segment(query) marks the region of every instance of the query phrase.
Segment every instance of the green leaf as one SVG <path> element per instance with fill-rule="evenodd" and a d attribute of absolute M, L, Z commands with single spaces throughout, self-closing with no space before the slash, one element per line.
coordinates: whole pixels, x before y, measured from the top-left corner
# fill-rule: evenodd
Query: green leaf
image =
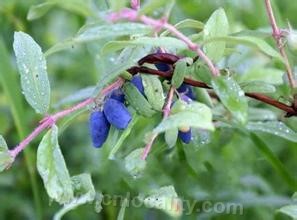
<path fill-rule="evenodd" d="M 124 220 L 125 212 L 125 210 L 129 203 L 129 200 L 126 198 L 125 198 L 121 205 L 121 208 L 117 217 L 117 220 Z"/>
<path fill-rule="evenodd" d="M 100 40 L 105 38 L 110 40 L 117 37 L 135 35 L 143 35 L 148 34 L 153 30 L 149 26 L 137 23 L 127 22 L 126 23 L 104 24 L 100 24 L 92 25 L 92 24 L 84 26 L 77 34 L 74 38 L 69 39 L 63 42 L 57 44 L 52 47 L 46 52 L 46 56 L 56 52 L 70 48 L 74 45 L 96 41 Z"/>
<path fill-rule="evenodd" d="M 284 214 L 290 217 L 295 220 L 297 219 L 297 205 L 289 205 L 282 207 L 277 211 Z"/>
<path fill-rule="evenodd" d="M 178 129 L 176 128 L 174 129 L 170 129 L 165 131 L 165 139 L 166 143 L 170 149 L 171 148 L 174 146 L 175 146 L 177 140 L 178 134 Z"/>
<path fill-rule="evenodd" d="M 213 107 L 212 99 L 206 89 L 196 87 L 194 88 L 193 88 L 196 94 L 197 100 L 200 102 L 205 104 L 211 108 Z"/>
<path fill-rule="evenodd" d="M 54 217 L 54 220 L 59 220 L 68 212 L 83 204 L 89 203 L 93 201 L 94 200 L 96 195 L 95 188 L 94 188 L 90 174 L 84 173 L 79 175 L 71 177 L 71 179 L 74 191 L 75 196 L 72 201 L 64 205 L 62 209 L 57 212 Z"/>
<path fill-rule="evenodd" d="M 222 41 L 227 43 L 230 44 L 241 45 L 245 45 L 250 47 L 255 48 L 267 55 L 271 57 L 275 58 L 283 62 L 285 62 L 284 61 L 281 55 L 272 47 L 266 42 L 263 39 L 255 37 L 249 36 L 225 36 L 223 37 L 214 37 L 206 39 L 205 39 L 203 44 L 208 44 L 214 42 L 218 42 Z"/>
<path fill-rule="evenodd" d="M 146 1 L 145 4 L 144 3 L 139 11 L 140 16 L 141 15 L 145 15 L 150 14 L 161 8 L 171 4 L 175 1 L 173 0 L 149 0 L 151 1 Z"/>
<path fill-rule="evenodd" d="M 112 67 L 110 67 L 108 71 L 104 74 L 103 74 L 96 87 L 93 93 L 93 96 L 96 97 L 103 88 L 113 80 L 132 66 L 137 64 L 137 61 L 148 53 L 148 52 L 147 48 L 139 47 L 127 47 L 122 51 L 117 60 Z"/>
<path fill-rule="evenodd" d="M 133 84 L 129 82 L 128 82 L 124 84 L 123 89 L 126 98 L 128 102 L 139 114 L 144 116 L 147 117 L 151 117 L 155 112 L 152 108 L 152 107 L 142 94 L 141 94 Z"/>
<path fill-rule="evenodd" d="M 224 105 L 233 115 L 241 124 L 245 124 L 247 120 L 247 115 L 248 106 L 246 96 L 245 98 L 244 93 L 239 86 L 236 81 L 229 77 L 219 76 L 220 77 L 215 77 L 212 81 L 212 86 L 214 90 L 219 97 L 221 101 Z"/>
<path fill-rule="evenodd" d="M 256 108 L 250 107 L 248 110 L 248 117 L 249 121 L 273 121 L 277 120 L 277 114 L 272 111 L 268 109 Z"/>
<path fill-rule="evenodd" d="M 149 75 L 145 75 L 145 74 L 141 76 L 144 88 L 144 91 L 147 99 L 152 108 L 158 111 L 162 111 L 163 105 L 164 107 L 165 98 L 164 96 L 162 84 L 157 76 Z"/>
<path fill-rule="evenodd" d="M 275 86 L 268 83 L 263 82 L 259 81 L 251 81 L 253 82 L 242 83 L 240 84 L 244 92 L 248 92 L 265 93 L 274 93 L 276 90 Z"/>
<path fill-rule="evenodd" d="M 44 2 L 46 3 L 37 4 L 39 5 L 34 5 L 29 8 L 29 13 L 28 11 L 27 18 L 28 20 L 32 20 L 37 19 L 45 15 L 51 8 L 55 6 L 56 3 L 52 2 Z"/>
<path fill-rule="evenodd" d="M 153 131 L 153 133 L 157 134 L 174 128 L 185 127 L 194 127 L 209 130 L 214 130 L 214 127 L 212 121 L 212 114 L 210 109 L 206 105 L 196 102 L 191 102 L 191 103 L 187 105 L 179 112 L 171 115 L 167 118 L 162 121 Z"/>
<path fill-rule="evenodd" d="M 275 155 L 273 151 L 268 147 L 266 143 L 259 138 L 256 134 L 251 133 L 250 136 L 252 140 L 255 145 L 260 151 L 266 159 L 273 167 L 277 173 L 278 173 L 291 189 L 295 190 L 297 186 L 297 182 L 295 178 L 290 174 L 284 165 Z"/>
<path fill-rule="evenodd" d="M 241 75 L 240 76 L 240 82 L 241 82 L 262 81 L 266 83 L 273 84 L 278 85 L 276 84 L 281 84 L 283 83 L 283 79 L 284 71 L 277 69 L 273 68 L 261 67 L 254 67 L 250 69 L 245 73 Z"/>
<path fill-rule="evenodd" d="M 229 26 L 227 17 L 223 8 L 220 8 L 214 12 L 206 23 L 204 27 L 203 34 L 204 32 L 204 40 L 206 40 L 210 38 L 217 37 L 227 36 L 229 31 Z M 204 47 L 206 54 L 215 62 L 217 62 L 223 57 L 225 48 L 226 46 L 225 42 L 212 42 Z"/>
<path fill-rule="evenodd" d="M 177 29 L 188 28 L 194 28 L 200 30 L 202 30 L 204 27 L 204 23 L 201 22 L 197 20 L 191 19 L 187 19 L 183 20 L 179 22 L 174 25 Z M 164 32 L 159 35 L 161 36 L 165 36 L 169 34 L 170 32 L 167 30 L 164 31 Z"/>
<path fill-rule="evenodd" d="M 65 163 L 64 158 L 60 149 L 58 142 L 58 130 L 57 126 L 53 125 L 51 130 L 46 133 L 39 145 L 37 152 L 37 169 L 44 182 L 44 185 L 50 198 L 61 204 L 69 203 L 73 198 L 74 194 L 72 185 L 69 173 Z"/>
<path fill-rule="evenodd" d="M 176 38 L 170 37 L 140 37 L 133 40 L 125 41 L 110 41 L 106 44 L 104 46 L 101 51 L 101 54 L 104 55 L 108 53 L 111 53 L 122 49 L 128 46 L 150 46 L 151 48 L 158 47 L 166 48 L 168 50 L 183 50 L 187 48 L 187 45 L 182 41 Z"/>
<path fill-rule="evenodd" d="M 47 74 L 46 65 L 46 61 L 44 56 L 39 46 L 28 34 L 21 32 L 15 32 L 14 37 L 14 41 L 13 46 L 15 54 L 16 54 L 17 64 L 21 78 L 21 83 L 24 94 L 26 99 L 30 105 L 34 108 L 37 113 L 45 114 L 49 108 L 50 100 L 50 86 Z"/>
<path fill-rule="evenodd" d="M 185 59 L 181 59 L 175 63 L 175 67 L 172 79 L 172 85 L 176 88 L 180 87 L 184 80 L 184 78 L 187 73 L 187 63 Z"/>
<path fill-rule="evenodd" d="M 0 135 L 0 172 L 1 172 L 6 169 L 13 163 L 14 159 L 10 156 L 6 142 L 4 138 Z"/>
<path fill-rule="evenodd" d="M 247 129 L 251 131 L 258 132 L 263 132 L 275 135 L 283 138 L 296 143 L 297 141 L 297 133 L 288 127 L 282 122 L 278 121 L 266 121 L 264 122 L 249 122 L 246 126 Z"/>
<path fill-rule="evenodd" d="M 144 148 L 138 148 L 130 153 L 128 156 L 126 156 L 124 160 L 125 168 L 128 172 L 129 174 L 135 178 L 137 178 L 141 177 L 146 166 L 146 160 L 141 159 L 141 156 L 144 150 Z"/>
<path fill-rule="evenodd" d="M 130 122 L 128 126 L 123 132 L 117 142 L 114 146 L 110 152 L 108 157 L 110 160 L 115 159 L 115 155 L 122 145 L 123 143 L 130 134 L 132 130 L 132 129 L 139 119 L 139 116 L 135 114 L 132 117 L 132 121 Z"/>
<path fill-rule="evenodd" d="M 180 217 L 182 214 L 182 202 L 175 191 L 174 187 L 171 185 L 169 186 L 165 186 L 151 192 L 149 196 L 145 198 L 144 199 L 143 201 L 146 207 L 159 209 L 163 211 L 169 215 L 176 218 Z"/>

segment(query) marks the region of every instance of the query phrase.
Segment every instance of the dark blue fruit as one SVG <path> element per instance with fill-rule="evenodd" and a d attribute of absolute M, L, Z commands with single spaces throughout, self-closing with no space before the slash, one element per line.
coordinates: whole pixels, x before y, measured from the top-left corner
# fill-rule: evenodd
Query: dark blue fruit
<path fill-rule="evenodd" d="M 101 111 L 95 111 L 97 112 L 92 112 L 89 119 L 89 128 L 93 145 L 94 147 L 99 148 L 101 147 L 106 140 L 107 139 L 110 127 L 110 124 L 107 120 L 103 112 Z"/>
<path fill-rule="evenodd" d="M 144 94 L 144 87 L 142 81 L 142 79 L 140 75 L 134 75 L 131 80 L 131 82 L 138 90 L 143 96 Z"/>
<path fill-rule="evenodd" d="M 166 72 L 170 70 L 170 66 L 168 64 L 162 63 L 155 63 L 156 68 L 160 71 Z"/>
<path fill-rule="evenodd" d="M 117 100 L 123 103 L 125 102 L 125 96 L 122 90 L 121 89 L 117 89 L 113 91 L 112 92 L 110 96 L 110 98 Z"/>
<path fill-rule="evenodd" d="M 110 98 L 106 100 L 106 101 L 103 108 L 104 113 L 109 123 L 119 129 L 123 129 L 127 128 L 128 125 L 132 118 L 130 113 L 124 104 L 114 99 Z"/>
<path fill-rule="evenodd" d="M 181 140 L 183 143 L 188 144 L 190 143 L 192 137 L 192 133 L 190 128 L 189 130 L 185 132 L 181 131 L 178 132 L 178 136 Z"/>
<path fill-rule="evenodd" d="M 195 100 L 196 98 L 192 88 L 190 85 L 184 83 L 176 90 L 180 93 L 182 93 L 190 98 L 190 99 Z"/>

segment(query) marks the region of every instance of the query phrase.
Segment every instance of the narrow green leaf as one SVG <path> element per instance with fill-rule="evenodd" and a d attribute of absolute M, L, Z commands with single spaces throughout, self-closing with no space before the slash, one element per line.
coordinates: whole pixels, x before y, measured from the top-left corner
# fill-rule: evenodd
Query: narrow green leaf
<path fill-rule="evenodd" d="M 45 15 L 51 8 L 55 6 L 56 3 L 52 2 L 44 2 L 46 3 L 37 4 L 39 5 L 34 5 L 29 8 L 29 13 L 28 11 L 27 18 L 28 20 L 32 20 L 37 19 Z"/>
<path fill-rule="evenodd" d="M 172 85 L 176 88 L 180 87 L 184 80 L 184 78 L 187 72 L 187 63 L 185 59 L 182 59 L 176 62 L 174 71 L 172 79 Z"/>
<path fill-rule="evenodd" d="M 277 59 L 283 62 L 285 62 L 284 61 L 281 55 L 272 47 L 266 42 L 263 39 L 255 37 L 249 36 L 225 36 L 223 37 L 214 37 L 206 39 L 205 39 L 203 44 L 209 44 L 213 42 L 221 42 L 219 41 L 225 42 L 229 44 L 242 45 L 244 45 L 258 49 L 260 51 L 265 54 L 269 56 Z"/>
<path fill-rule="evenodd" d="M 146 166 L 146 161 L 140 158 L 144 150 L 144 148 L 138 148 L 130 153 L 129 155 L 125 157 L 124 161 L 125 167 L 129 174 L 135 178 L 137 178 L 141 177 Z"/>
<path fill-rule="evenodd" d="M 14 40 L 13 47 L 16 55 L 17 63 L 21 79 L 22 90 L 23 90 L 25 97 L 29 104 L 34 108 L 37 113 L 45 114 L 49 108 L 50 100 L 50 86 L 47 74 L 46 65 L 46 61 L 44 56 L 39 46 L 28 34 L 21 32 L 15 32 L 14 36 Z"/>
<path fill-rule="evenodd" d="M 289 205 L 282 207 L 277 211 L 284 214 L 290 217 L 295 220 L 297 219 L 297 205 Z"/>
<path fill-rule="evenodd" d="M 127 198 L 125 198 L 121 205 L 121 208 L 119 213 L 117 217 L 117 220 L 124 220 L 125 212 L 126 207 L 128 206 L 128 202 L 129 202 Z"/>
<path fill-rule="evenodd" d="M 200 30 L 202 30 L 204 27 L 204 23 L 200 21 L 192 19 L 186 19 L 184 20 L 183 20 L 179 22 L 174 25 L 177 29 L 190 28 L 194 28 Z M 165 36 L 169 34 L 170 32 L 167 30 L 166 30 L 159 36 Z"/>
<path fill-rule="evenodd" d="M 241 75 L 240 76 L 240 82 L 241 82 L 262 81 L 266 83 L 273 84 L 278 85 L 276 84 L 281 84 L 283 83 L 283 79 L 284 71 L 277 69 L 273 68 L 261 67 L 254 67 L 250 69 L 245 73 Z"/>
<path fill-rule="evenodd" d="M 206 23 L 204 27 L 203 34 L 204 32 L 204 40 L 206 40 L 210 38 L 217 37 L 227 36 L 229 31 L 229 26 L 227 17 L 223 8 L 220 8 L 214 12 Z M 225 42 L 214 42 L 209 44 L 204 47 L 206 54 L 215 62 L 217 62 L 223 57 L 225 48 L 226 46 Z"/>
<path fill-rule="evenodd" d="M 70 48 L 74 45 L 96 41 L 106 38 L 110 40 L 117 37 L 135 35 L 143 35 L 148 34 L 153 30 L 149 26 L 137 23 L 128 22 L 126 23 L 104 24 L 88 25 L 84 26 L 77 34 L 76 36 L 63 42 L 57 44 L 52 47 L 46 52 L 46 56 L 56 52 Z"/>
<path fill-rule="evenodd" d="M 148 52 L 147 48 L 143 47 L 127 47 L 122 51 L 117 60 L 112 67 L 110 67 L 108 71 L 104 74 L 103 74 L 96 87 L 93 93 L 93 96 L 97 96 L 101 90 L 113 80 L 132 66 L 136 64 L 138 60 L 147 54 Z"/>
<path fill-rule="evenodd" d="M 211 108 L 213 107 L 212 99 L 206 89 L 195 87 L 197 88 L 193 88 L 196 94 L 197 100 L 202 103 L 205 104 Z"/>
<path fill-rule="evenodd" d="M 206 105 L 196 102 L 191 102 L 190 104 L 186 105 L 184 109 L 177 113 L 171 115 L 160 123 L 153 131 L 153 133 L 157 134 L 174 128 L 185 127 L 194 127 L 212 131 L 214 128 L 212 121 L 212 114 L 210 109 Z"/>
<path fill-rule="evenodd" d="M 161 83 L 159 78 L 157 76 L 149 75 L 144 75 L 146 74 L 142 75 L 142 80 L 146 97 L 149 103 L 152 107 L 154 109 L 158 111 L 162 111 L 163 105 L 164 107 L 165 97 L 163 91 L 162 83 Z"/>
<path fill-rule="evenodd" d="M 250 107 L 248 110 L 248 117 L 249 121 L 273 121 L 277 120 L 278 117 L 276 113 L 268 109 L 256 108 Z"/>
<path fill-rule="evenodd" d="M 92 181 L 90 174 L 84 173 L 79 175 L 71 177 L 71 179 L 74 191 L 75 197 L 73 200 L 63 206 L 63 208 L 55 214 L 54 219 L 55 220 L 59 220 L 68 212 L 83 204 L 85 204 L 91 202 L 95 199 L 96 193 Z"/>
<path fill-rule="evenodd" d="M 69 203 L 73 198 L 74 194 L 72 185 L 69 173 L 65 163 L 64 158 L 60 149 L 58 142 L 58 128 L 54 125 L 51 130 L 46 133 L 39 145 L 37 152 L 37 169 L 44 182 L 44 185 L 50 198 L 61 204 Z"/>
<path fill-rule="evenodd" d="M 153 37 L 140 37 L 133 40 L 125 41 L 110 41 L 106 44 L 104 46 L 101 51 L 101 54 L 105 55 L 105 54 L 114 52 L 122 49 L 128 46 L 150 46 L 150 48 L 161 47 L 171 51 L 174 50 L 176 51 L 186 49 L 187 45 L 182 41 L 176 38 L 170 37 L 157 37 L 159 38 Z"/>
<path fill-rule="evenodd" d="M 108 157 L 110 160 L 115 159 L 115 155 L 122 145 L 123 143 L 130 134 L 134 126 L 137 122 L 139 120 L 139 116 L 136 114 L 135 114 L 131 117 L 133 118 L 131 122 L 130 122 L 128 127 L 124 130 L 117 142 L 114 146 L 110 152 Z"/>
<path fill-rule="evenodd" d="M 175 1 L 173 0 L 149 0 L 151 1 L 146 1 L 145 4 L 143 4 L 139 12 L 139 14 L 144 14 L 142 15 L 146 14 L 144 15 L 150 14 L 154 12 L 159 9 L 164 7 L 164 9 L 166 5 L 168 5 L 173 4 L 171 3 Z"/>
<path fill-rule="evenodd" d="M 263 82 L 259 81 L 251 81 L 253 82 L 242 83 L 240 84 L 244 92 L 248 92 L 265 93 L 274 93 L 276 90 L 275 86 L 268 83 Z"/>
<path fill-rule="evenodd" d="M 297 141 L 297 133 L 288 127 L 282 122 L 278 121 L 266 121 L 264 122 L 260 121 L 258 122 L 249 122 L 246 126 L 247 129 L 251 131 L 258 132 L 263 132 L 275 135 L 283 138 L 296 143 Z"/>
<path fill-rule="evenodd" d="M 134 85 L 129 82 L 128 82 L 124 84 L 123 89 L 126 98 L 128 102 L 139 114 L 144 116 L 147 117 L 151 117 L 155 112 L 150 104 L 145 98 L 137 89 Z"/>
<path fill-rule="evenodd" d="M 266 143 L 261 140 L 257 135 L 252 133 L 251 136 L 250 134 L 252 140 L 256 146 L 261 152 L 265 157 L 269 163 L 273 166 L 276 171 L 290 187 L 294 190 L 295 190 L 297 186 L 297 182 L 296 179 L 294 179 L 293 175 L 292 177 L 286 168 L 283 164 L 275 155 L 271 150 L 266 144 Z"/>
<path fill-rule="evenodd" d="M 245 124 L 247 121 L 247 114 L 248 106 L 246 96 L 245 98 L 244 93 L 239 86 L 236 81 L 229 77 L 219 76 L 221 77 L 215 77 L 212 81 L 212 86 L 214 90 L 224 105 L 233 115 L 241 124 Z"/>
<path fill-rule="evenodd" d="M 151 192 L 149 196 L 145 198 L 144 199 L 143 201 L 146 207 L 159 209 L 163 211 L 169 215 L 176 218 L 180 217 L 182 214 L 182 203 L 181 199 L 179 199 L 177 194 L 173 186 L 171 185 L 169 186 L 165 186 Z"/>
<path fill-rule="evenodd" d="M 4 170 L 13 163 L 13 159 L 10 155 L 8 149 L 5 139 L 0 135 L 0 172 L 2 172 Z"/>
<path fill-rule="evenodd" d="M 178 134 L 178 129 L 176 128 L 174 129 L 170 129 L 165 131 L 165 139 L 166 143 L 170 149 L 171 148 L 174 146 L 175 146 L 177 140 Z"/>

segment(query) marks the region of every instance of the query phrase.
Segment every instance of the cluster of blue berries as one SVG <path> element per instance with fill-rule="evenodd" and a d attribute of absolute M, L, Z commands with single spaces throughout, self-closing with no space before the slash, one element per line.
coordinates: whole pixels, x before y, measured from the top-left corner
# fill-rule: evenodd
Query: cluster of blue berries
<path fill-rule="evenodd" d="M 97 110 L 92 112 L 90 116 L 89 123 L 89 128 L 93 145 L 94 147 L 99 148 L 103 145 L 107 138 L 110 129 L 110 125 L 112 125 L 116 128 L 122 130 L 127 128 L 132 118 L 131 114 L 125 105 L 125 95 L 121 89 L 116 89 L 107 97 L 103 106 L 103 110 Z M 131 83 L 144 95 L 144 89 L 140 75 L 136 75 L 132 78 Z"/>
<path fill-rule="evenodd" d="M 125 104 L 125 95 L 121 89 L 116 89 L 108 95 L 103 105 L 103 109 L 94 111 L 91 113 L 89 121 L 89 128 L 93 145 L 94 147 L 99 148 L 103 145 L 106 140 L 108 136 L 111 125 L 118 129 L 122 130 L 126 128 L 129 124 L 132 118 L 131 114 L 128 110 Z M 176 90 L 180 93 L 180 98 L 184 101 L 188 103 L 195 99 L 195 95 L 193 92 L 192 87 L 184 83 Z M 187 144 L 191 141 L 192 135 L 191 128 L 179 128 L 178 136 L 182 142 Z M 145 96 L 143 83 L 140 74 L 132 76 L 131 82 L 138 90 L 143 96 Z M 156 66 L 158 70 L 166 72 L 166 71 L 170 70 L 170 66 L 166 64 L 162 63 L 158 63 L 154 65 Z"/>

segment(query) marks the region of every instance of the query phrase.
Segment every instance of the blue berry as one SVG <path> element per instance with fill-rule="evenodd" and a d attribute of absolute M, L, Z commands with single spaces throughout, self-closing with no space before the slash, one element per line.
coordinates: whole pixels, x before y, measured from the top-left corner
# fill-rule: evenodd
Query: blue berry
<path fill-rule="evenodd" d="M 196 98 L 192 88 L 190 85 L 184 83 L 176 90 L 180 93 L 182 93 L 190 98 L 190 99 L 195 100 Z"/>
<path fill-rule="evenodd" d="M 192 133 L 190 128 L 188 131 L 184 132 L 183 131 L 179 131 L 178 136 L 181 140 L 183 143 L 188 144 L 190 143 L 192 137 Z"/>
<path fill-rule="evenodd" d="M 103 111 L 109 123 L 119 129 L 123 129 L 127 128 L 128 125 L 132 118 L 131 114 L 130 113 L 124 104 L 114 99 L 110 98 L 106 100 L 106 101 L 103 108 Z"/>
<path fill-rule="evenodd" d="M 110 96 L 110 98 L 111 98 L 123 103 L 125 102 L 125 96 L 122 90 L 121 89 L 117 89 L 113 91 L 112 92 Z"/>
<path fill-rule="evenodd" d="M 170 66 L 168 64 L 164 63 L 155 63 L 156 68 L 160 71 L 166 72 L 170 70 Z"/>
<path fill-rule="evenodd" d="M 143 96 L 144 94 L 144 87 L 142 81 L 142 79 L 140 75 L 134 75 L 131 80 L 131 82 L 138 90 Z"/>
<path fill-rule="evenodd" d="M 92 112 L 89 119 L 89 128 L 93 145 L 94 147 L 99 148 L 103 145 L 106 140 L 107 139 L 110 127 L 110 123 L 107 120 L 103 112 L 101 111 L 95 111 L 97 112 Z"/>

